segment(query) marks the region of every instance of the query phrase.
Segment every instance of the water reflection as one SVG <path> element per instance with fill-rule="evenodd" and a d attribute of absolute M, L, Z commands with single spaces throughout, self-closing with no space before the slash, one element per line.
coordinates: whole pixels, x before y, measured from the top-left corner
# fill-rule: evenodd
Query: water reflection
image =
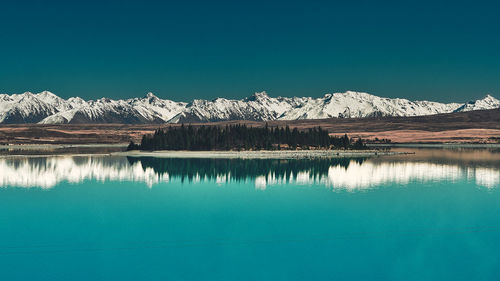
<path fill-rule="evenodd" d="M 185 159 L 117 157 L 105 156 L 52 156 L 48 157 L 14 157 L 0 158 L 0 186 L 31 187 L 52 188 L 60 182 L 78 183 L 86 180 L 111 181 L 137 181 L 146 183 L 150 187 L 158 183 L 176 181 L 195 183 L 209 181 L 221 184 L 232 182 L 252 182 L 257 189 L 265 189 L 270 186 L 290 183 L 302 185 L 320 185 L 335 189 L 358 190 L 373 188 L 385 184 L 398 184 L 403 185 L 413 182 L 448 182 L 469 181 L 483 187 L 492 188 L 500 185 L 500 168 L 496 165 L 480 165 L 467 160 L 465 163 L 457 160 L 425 160 L 421 156 L 385 157 L 362 159 L 320 159 L 276 160 L 256 159 L 252 160 L 232 159 Z"/>
<path fill-rule="evenodd" d="M 112 181 L 122 181 L 126 180 L 137 181 L 142 181 L 150 185 L 159 181 L 158 176 L 152 168 L 144 167 L 139 164 L 131 165 L 125 157 L 87 156 L 51 156 L 47 157 L 24 157 L 0 158 L 0 186 L 36 187 L 49 188 L 54 186 L 63 180 L 72 183 L 77 183 L 87 180 Z"/>

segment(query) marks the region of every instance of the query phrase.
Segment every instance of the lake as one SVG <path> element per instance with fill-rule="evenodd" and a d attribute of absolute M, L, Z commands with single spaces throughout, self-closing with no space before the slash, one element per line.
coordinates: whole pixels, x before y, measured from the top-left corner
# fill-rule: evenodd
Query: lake
<path fill-rule="evenodd" d="M 272 160 L 266 159 L 180 159 L 112 156 L 25 156 L 0 157 L 0 280 L 498 280 L 500 271 L 500 149 L 444 148 L 398 148 L 416 154 L 366 158 Z"/>

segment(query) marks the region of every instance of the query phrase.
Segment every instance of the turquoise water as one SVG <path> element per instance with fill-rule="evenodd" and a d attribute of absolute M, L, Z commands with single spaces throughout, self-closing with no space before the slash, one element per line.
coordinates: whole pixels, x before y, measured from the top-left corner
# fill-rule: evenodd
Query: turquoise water
<path fill-rule="evenodd" d="M 421 155 L 391 158 L 323 160 L 262 160 L 166 159 L 106 157 L 70 157 L 8 158 L 0 160 L 0 280 L 497 280 L 500 275 L 500 203 L 498 154 L 487 152 L 488 158 L 476 153 L 450 157 L 448 153 L 423 151 Z"/>

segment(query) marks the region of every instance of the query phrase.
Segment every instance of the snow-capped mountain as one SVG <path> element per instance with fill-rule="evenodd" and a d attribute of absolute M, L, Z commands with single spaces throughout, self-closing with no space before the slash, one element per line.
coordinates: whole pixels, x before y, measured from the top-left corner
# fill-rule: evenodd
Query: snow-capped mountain
<path fill-rule="evenodd" d="M 189 103 L 161 99 L 151 93 L 141 98 L 134 98 L 123 100 L 115 100 L 107 98 L 86 101 L 78 97 L 63 99 L 47 91 L 36 94 L 30 93 L 8 95 L 0 93 L 0 123 L 31 123 L 54 124 L 77 123 L 121 123 L 125 124 L 199 122 L 234 120 L 253 120 L 257 121 L 335 118 L 354 118 L 388 116 L 415 116 L 476 110 L 500 108 L 500 101 L 489 94 L 482 99 L 465 103 L 443 103 L 428 101 L 412 101 L 405 99 L 380 97 L 365 93 L 349 91 L 344 93 L 327 94 L 321 98 L 301 97 L 269 97 L 265 92 L 257 93 L 245 99 L 235 100 L 220 98 L 212 100 L 204 100 L 196 99 Z"/>
<path fill-rule="evenodd" d="M 71 109 L 71 103 L 47 91 L 35 94 L 28 92 L 21 94 L 5 95 L 7 94 L 0 94 L 0 123 L 36 123 L 47 117 L 57 113 L 57 112 L 64 111 Z"/>
<path fill-rule="evenodd" d="M 393 116 L 410 116 L 427 115 L 452 112 L 458 108 L 462 104 L 455 103 L 445 104 L 436 102 L 422 101 L 412 101 L 397 98 L 395 99 L 385 98 L 363 93 L 349 91 L 344 93 L 326 94 L 324 97 L 315 99 L 307 98 L 306 102 L 301 106 L 295 107 L 281 116 L 280 119 L 292 120 L 301 119 L 315 119 L 336 117 L 341 118 L 355 118 L 370 117 Z"/>
<path fill-rule="evenodd" d="M 145 97 L 125 100 L 114 100 L 106 98 L 95 100 L 85 101 L 78 98 L 78 106 L 75 106 L 76 102 L 73 100 L 72 107 L 68 110 L 58 112 L 40 121 L 43 124 L 85 123 L 121 123 L 130 124 L 153 123 L 163 123 L 167 122 L 185 108 L 185 103 L 160 99 L 149 92 Z M 76 98 L 70 98 L 69 101 Z"/>
<path fill-rule="evenodd" d="M 223 98 L 218 98 L 211 101 L 203 100 L 195 100 L 186 105 L 186 109 L 169 121 L 174 123 L 185 122 L 204 122 L 213 121 L 236 120 L 243 120 L 262 121 L 275 120 L 280 118 L 287 112 L 303 104 L 305 100 L 304 98 L 286 98 L 282 97 L 274 98 L 269 97 L 265 92 L 260 92 L 241 100 L 230 100 Z"/>
<path fill-rule="evenodd" d="M 500 100 L 497 99 L 490 95 L 488 95 L 484 98 L 479 100 L 474 101 L 470 101 L 462 105 L 457 109 L 454 111 L 458 112 L 471 111 L 476 110 L 489 109 L 500 108 Z"/>

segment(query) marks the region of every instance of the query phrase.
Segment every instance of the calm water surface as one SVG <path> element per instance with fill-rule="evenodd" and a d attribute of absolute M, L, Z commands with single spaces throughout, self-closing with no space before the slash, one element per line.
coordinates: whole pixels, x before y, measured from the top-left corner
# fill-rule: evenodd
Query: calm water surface
<path fill-rule="evenodd" d="M 493 150 L 453 149 L 415 149 L 416 155 L 357 159 L 279 160 L 168 159 L 95 156 L 0 157 L 0 280 L 497 280 L 500 275 L 500 152 Z"/>

